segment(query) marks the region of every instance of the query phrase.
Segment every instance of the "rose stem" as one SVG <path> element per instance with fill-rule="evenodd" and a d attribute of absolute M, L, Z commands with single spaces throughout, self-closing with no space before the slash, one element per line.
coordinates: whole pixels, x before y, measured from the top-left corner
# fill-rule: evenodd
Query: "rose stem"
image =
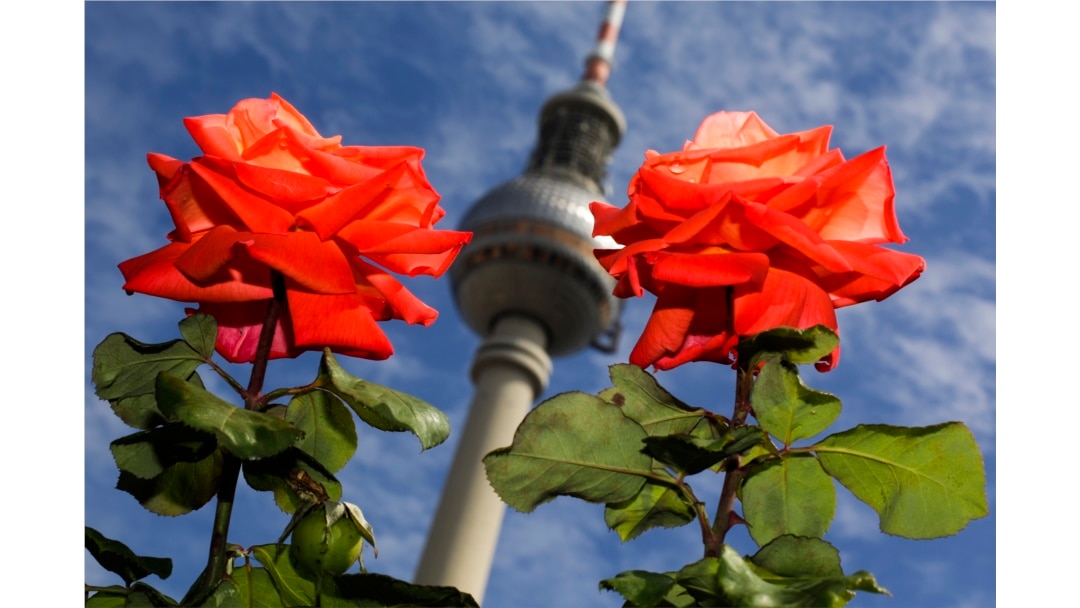
<path fill-rule="evenodd" d="M 223 578 L 227 562 L 226 550 L 227 538 L 241 465 L 240 460 L 231 454 L 225 453 L 210 544 L 209 557 L 206 575 L 203 579 L 202 590 L 208 593 L 212 591 Z M 246 410 L 259 410 L 261 394 L 271 347 L 277 322 L 286 301 L 284 278 L 280 272 L 271 269 L 271 280 L 273 296 L 268 305 L 267 312 L 258 343 L 248 387 L 244 396 Z"/>
<path fill-rule="evenodd" d="M 713 525 L 714 538 L 717 545 L 717 555 L 729 529 L 735 524 L 744 520 L 735 511 L 734 505 L 737 491 L 745 473 L 741 467 L 741 457 L 737 453 L 724 461 L 725 477 Z M 731 423 L 732 427 L 743 426 L 751 410 L 750 397 L 754 381 L 752 372 L 748 368 L 748 362 L 738 360 L 734 410 Z"/>

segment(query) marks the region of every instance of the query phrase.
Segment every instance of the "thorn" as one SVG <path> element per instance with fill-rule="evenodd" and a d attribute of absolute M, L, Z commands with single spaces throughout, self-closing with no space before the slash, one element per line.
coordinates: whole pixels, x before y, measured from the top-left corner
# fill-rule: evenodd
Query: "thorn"
<path fill-rule="evenodd" d="M 728 529 L 736 525 L 742 524 L 750 527 L 747 521 L 734 511 L 730 511 L 728 514 Z"/>

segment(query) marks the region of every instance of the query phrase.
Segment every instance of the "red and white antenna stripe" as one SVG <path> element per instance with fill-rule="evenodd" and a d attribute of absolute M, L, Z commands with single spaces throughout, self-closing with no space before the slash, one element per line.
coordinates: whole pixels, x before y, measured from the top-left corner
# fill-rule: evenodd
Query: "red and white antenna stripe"
<path fill-rule="evenodd" d="M 585 72 L 582 77 L 582 81 L 592 81 L 602 86 L 606 84 L 611 72 L 617 39 L 626 9 L 627 0 L 610 0 L 608 4 L 604 19 L 598 31 L 596 44 L 593 50 L 587 58 L 585 64 Z"/>

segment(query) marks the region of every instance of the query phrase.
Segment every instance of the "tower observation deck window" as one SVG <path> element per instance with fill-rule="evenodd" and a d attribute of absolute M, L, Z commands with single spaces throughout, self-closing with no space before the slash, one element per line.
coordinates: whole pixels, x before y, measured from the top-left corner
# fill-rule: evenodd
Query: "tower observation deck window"
<path fill-rule="evenodd" d="M 529 161 L 527 171 L 549 171 L 553 169 L 562 169 L 586 178 L 598 186 L 603 183 L 606 173 L 606 164 L 615 145 L 615 127 L 604 113 L 586 105 L 575 107 L 566 105 L 555 108 L 540 126 L 538 143 Z"/>

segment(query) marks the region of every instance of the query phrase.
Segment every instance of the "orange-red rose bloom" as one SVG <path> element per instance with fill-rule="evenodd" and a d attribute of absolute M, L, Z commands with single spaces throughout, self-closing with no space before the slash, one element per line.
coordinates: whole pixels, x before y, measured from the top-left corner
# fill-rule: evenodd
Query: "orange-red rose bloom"
<path fill-rule="evenodd" d="M 691 361 L 731 362 L 738 339 L 782 326 L 804 329 L 820 324 L 838 330 L 835 308 L 870 300 L 882 300 L 917 278 L 926 266 L 921 257 L 884 248 L 880 244 L 905 242 L 894 212 L 894 189 L 883 146 L 847 161 L 838 149 L 828 149 L 831 126 L 781 136 L 751 112 L 721 112 L 706 118 L 682 151 L 662 155 L 651 150 L 629 185 L 629 204 L 621 209 L 599 202 L 590 205 L 595 218 L 594 235 L 609 235 L 624 248 L 597 251 L 598 260 L 618 281 L 614 294 L 620 297 L 641 296 L 645 289 L 657 296 L 655 308 L 629 358 L 632 363 L 666 370 Z M 830 369 L 839 357 L 839 348 L 818 363 L 820 370 Z"/>
<path fill-rule="evenodd" d="M 283 275 L 287 303 L 276 324 L 270 358 L 295 357 L 304 351 L 328 348 L 341 354 L 378 360 L 392 355 L 392 345 L 375 322 L 393 318 L 429 326 L 438 314 L 403 287 L 390 273 L 441 276 L 472 234 L 432 229 L 445 212 L 419 164 L 424 151 L 418 148 L 341 146 L 339 136 L 323 138 L 303 115 L 275 93 L 268 99 L 245 99 L 227 113 L 186 118 L 184 124 L 205 155 L 186 163 L 160 154 L 148 154 L 148 162 L 157 175 L 161 194 L 175 225 L 165 247 L 119 264 L 127 290 L 200 305 L 197 312 L 213 315 L 220 326 L 216 349 L 227 361 L 252 362 L 272 294 L 271 271 Z"/>

